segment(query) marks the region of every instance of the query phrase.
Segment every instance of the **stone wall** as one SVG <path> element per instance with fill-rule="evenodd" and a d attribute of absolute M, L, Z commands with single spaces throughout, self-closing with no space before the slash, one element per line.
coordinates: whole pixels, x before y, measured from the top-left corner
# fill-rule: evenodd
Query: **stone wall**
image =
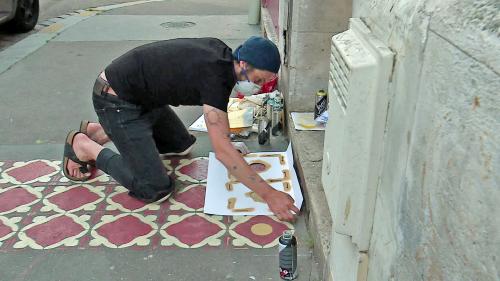
<path fill-rule="evenodd" d="M 304 0 L 296 0 L 290 1 L 282 0 L 292 6 L 288 15 L 288 29 L 285 34 L 286 46 L 285 52 L 286 64 L 282 69 L 280 86 L 282 90 L 286 94 L 287 110 L 292 111 L 313 111 L 315 93 L 320 89 L 327 89 L 331 36 L 344 31 L 348 28 L 348 21 L 352 13 L 352 0 L 320 0 L 316 1 Z"/>
<path fill-rule="evenodd" d="M 368 281 L 399 280 L 403 281 L 426 280 L 500 280 L 500 40 L 500 3 L 496 0 L 353 0 L 353 16 L 362 18 L 375 34 L 395 52 L 395 61 L 390 89 L 390 102 L 386 127 L 383 170 L 378 190 L 373 231 L 369 253 L 370 258 Z"/>

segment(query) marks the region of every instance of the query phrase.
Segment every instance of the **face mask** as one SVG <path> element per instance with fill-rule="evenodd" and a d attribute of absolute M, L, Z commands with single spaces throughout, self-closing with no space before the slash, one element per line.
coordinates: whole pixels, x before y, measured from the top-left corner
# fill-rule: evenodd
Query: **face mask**
<path fill-rule="evenodd" d="M 234 87 L 234 90 L 244 95 L 244 96 L 248 96 L 256 94 L 261 90 L 261 86 L 249 81 L 238 81 Z"/>
<path fill-rule="evenodd" d="M 261 86 L 258 85 L 250 81 L 249 81 L 248 77 L 246 73 L 246 69 L 241 70 L 245 76 L 247 80 L 242 81 L 238 81 L 234 87 L 234 90 L 244 95 L 245 96 L 250 96 L 256 94 L 261 90 Z"/>

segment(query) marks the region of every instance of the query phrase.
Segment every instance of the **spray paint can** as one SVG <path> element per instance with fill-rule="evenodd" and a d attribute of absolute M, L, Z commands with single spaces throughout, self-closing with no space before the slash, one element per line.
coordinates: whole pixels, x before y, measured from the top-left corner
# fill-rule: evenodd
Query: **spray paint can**
<path fill-rule="evenodd" d="M 272 136 L 278 136 L 280 135 L 283 128 L 282 120 L 283 112 L 283 105 L 281 97 L 281 95 L 276 95 L 272 106 L 272 113 L 271 132 Z"/>
<path fill-rule="evenodd" d="M 270 143 L 271 131 L 271 125 L 270 120 L 269 120 L 265 117 L 261 117 L 258 121 L 258 143 L 261 145 L 268 144 Z"/>
<path fill-rule="evenodd" d="M 324 90 L 320 90 L 316 93 L 315 98 L 315 102 L 314 119 L 316 119 L 324 112 L 328 109 L 328 98 L 327 94 Z"/>
<path fill-rule="evenodd" d="M 280 275 L 281 279 L 286 280 L 293 280 L 298 277 L 297 266 L 297 242 L 294 236 L 291 231 L 287 230 L 283 234 L 279 239 L 279 259 Z"/>

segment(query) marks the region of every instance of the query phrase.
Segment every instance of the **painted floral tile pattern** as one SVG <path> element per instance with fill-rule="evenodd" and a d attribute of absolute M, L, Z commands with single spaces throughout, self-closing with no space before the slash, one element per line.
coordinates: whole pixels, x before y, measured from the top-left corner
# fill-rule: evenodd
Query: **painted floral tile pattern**
<path fill-rule="evenodd" d="M 285 229 L 293 229 L 293 225 L 279 221 L 278 218 L 265 216 L 238 216 L 232 217 L 214 216 L 203 213 L 208 161 L 206 157 L 176 158 L 164 160 L 165 168 L 176 181 L 176 193 L 162 204 L 146 204 L 128 196 L 128 190 L 100 171 L 94 169 L 92 177 L 88 181 L 79 183 L 73 182 L 64 177 L 61 171 L 61 162 L 41 159 L 21 162 L 7 161 L 0 162 L 0 251 L 13 251 L 21 249 L 54 249 L 68 247 L 77 247 L 81 249 L 97 247 L 120 248 L 169 247 L 190 248 L 211 247 L 228 248 L 269 248 L 277 245 L 277 239 Z"/>

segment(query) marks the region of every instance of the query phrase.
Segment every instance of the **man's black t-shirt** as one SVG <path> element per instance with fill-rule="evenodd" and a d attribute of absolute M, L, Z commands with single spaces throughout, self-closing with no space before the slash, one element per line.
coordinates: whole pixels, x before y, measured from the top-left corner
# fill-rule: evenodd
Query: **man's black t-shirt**
<path fill-rule="evenodd" d="M 149 108 L 160 107 L 166 105 L 199 105 L 206 104 L 227 112 L 227 104 L 232 89 L 236 82 L 234 71 L 232 50 L 220 40 L 213 38 L 198 38 L 194 39 L 176 39 L 156 42 L 144 45 L 131 50 L 113 61 L 104 71 L 111 86 L 117 93 L 120 98 L 135 104 L 143 105 Z"/>

